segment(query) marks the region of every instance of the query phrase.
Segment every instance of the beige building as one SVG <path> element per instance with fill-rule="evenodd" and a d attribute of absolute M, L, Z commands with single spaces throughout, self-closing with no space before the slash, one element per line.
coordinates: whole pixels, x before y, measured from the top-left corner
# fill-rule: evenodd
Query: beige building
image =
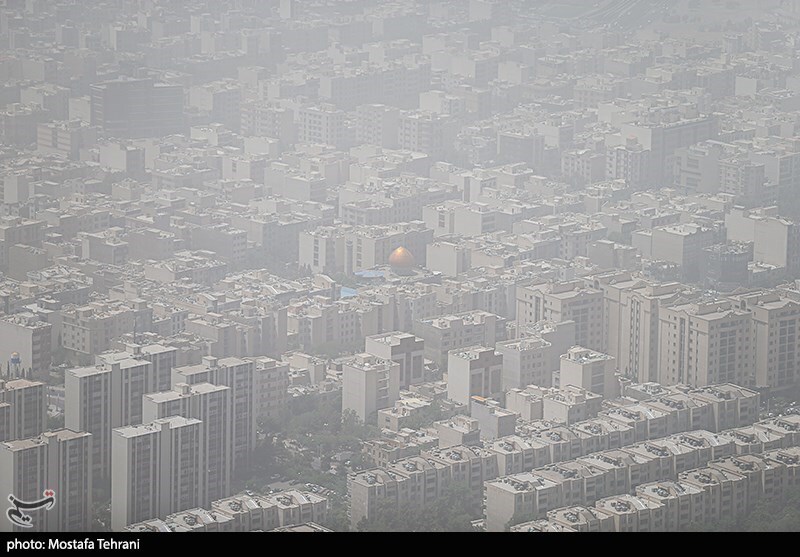
<path fill-rule="evenodd" d="M 482 346 L 477 346 L 466 349 L 450 351 L 448 358 L 447 389 L 449 399 L 469 406 L 472 397 L 476 396 L 489 398 L 500 395 L 502 391 L 502 356 L 493 349 Z"/>
<path fill-rule="evenodd" d="M 664 506 L 665 522 L 665 531 L 670 532 L 684 531 L 693 524 L 702 524 L 706 514 L 705 505 L 707 496 L 703 490 L 694 485 L 670 480 L 666 480 L 641 485 L 636 487 L 636 495 L 640 498 L 649 500 L 659 503 Z"/>
<path fill-rule="evenodd" d="M 748 510 L 748 481 L 745 475 L 711 466 L 707 466 L 679 474 L 678 482 L 682 484 L 688 484 L 703 490 L 706 494 L 705 515 L 699 522 L 706 524 L 713 524 L 724 518 L 736 519 Z"/>
<path fill-rule="evenodd" d="M 633 429 L 626 425 L 599 417 L 576 422 L 570 428 L 581 440 L 582 454 L 590 454 L 601 451 L 616 449 L 630 445 L 636 441 Z"/>
<path fill-rule="evenodd" d="M 786 466 L 786 476 L 785 487 L 787 490 L 795 488 L 800 484 L 800 447 L 795 446 L 789 448 L 770 451 L 763 454 L 764 458 L 770 461 L 779 462 Z"/>
<path fill-rule="evenodd" d="M 497 343 L 496 350 L 503 357 L 503 389 L 522 389 L 529 385 L 534 385 L 542 387 L 550 387 L 552 383 L 552 373 L 556 370 L 551 369 L 551 358 L 554 348 L 552 344 L 541 338 L 532 337 L 506 341 Z"/>
<path fill-rule="evenodd" d="M 359 145 L 365 144 L 388 148 L 394 148 L 397 144 L 397 130 L 399 115 L 399 110 L 395 107 L 388 106 L 381 104 L 364 104 L 358 106 L 356 110 L 356 140 Z"/>
<path fill-rule="evenodd" d="M 67 121 L 57 121 L 37 124 L 37 153 L 58 155 L 67 159 L 75 161 L 80 159 L 81 151 L 94 147 L 97 141 L 97 129 L 89 126 L 79 120 L 71 120 Z"/>
<path fill-rule="evenodd" d="M 660 382 L 665 385 L 684 384 L 699 387 L 723 383 L 732 383 L 748 387 L 755 383 L 755 345 L 752 335 L 752 321 L 750 312 L 741 310 L 726 301 L 715 302 L 690 304 L 661 308 L 659 313 L 660 325 L 659 344 Z"/>
<path fill-rule="evenodd" d="M 21 501 L 37 501 L 42 499 L 46 490 L 54 491 L 55 503 L 50 509 L 29 510 L 24 512 L 32 517 L 32 529 L 15 528 L 9 519 L 0 521 L 0 531 L 82 532 L 90 530 L 92 517 L 92 478 L 90 449 L 92 437 L 89 433 L 61 429 L 46 432 L 36 437 L 0 443 L 0 469 L 4 470 L 0 478 L 0 487 L 3 493 L 14 496 Z"/>
<path fill-rule="evenodd" d="M 115 265 L 120 266 L 126 264 L 128 259 L 129 246 L 127 242 L 120 239 L 123 233 L 123 228 L 112 227 L 99 232 L 79 232 L 78 237 L 81 242 L 81 257 L 90 260 L 109 265 Z"/>
<path fill-rule="evenodd" d="M 295 112 L 295 123 L 298 141 L 302 143 L 312 143 L 343 147 L 346 136 L 346 113 L 329 104 L 322 104 L 315 106 L 307 106 L 298 108 Z"/>
<path fill-rule="evenodd" d="M 632 278 L 626 274 L 614 273 L 607 278 L 600 277 L 599 283 L 604 295 L 605 342 L 606 352 L 617 359 L 617 364 L 621 374 L 640 382 L 659 381 L 659 360 L 658 356 L 659 312 L 660 307 L 679 302 L 687 289 L 679 283 L 655 284 Z"/>
<path fill-rule="evenodd" d="M 183 510 L 200 506 L 200 496 L 206 491 L 202 484 L 205 480 L 203 453 L 201 449 L 203 444 L 202 423 L 194 418 L 171 417 L 157 420 L 148 424 L 123 427 L 113 430 L 112 441 L 111 527 L 115 531 L 121 531 L 128 525 L 152 518 L 164 519 L 167 515 Z"/>
<path fill-rule="evenodd" d="M 632 495 L 620 495 L 598 501 L 594 506 L 600 511 L 611 516 L 614 522 L 614 532 L 666 532 L 666 507 L 659 501 Z"/>
<path fill-rule="evenodd" d="M 97 365 L 110 371 L 112 401 L 112 418 L 115 424 L 126 425 L 142 423 L 142 395 L 156 391 L 160 379 L 154 376 L 152 364 L 146 360 L 125 353 L 121 355 L 117 354 L 101 355 L 97 357 Z"/>
<path fill-rule="evenodd" d="M 337 227 L 319 227 L 315 229 L 301 232 L 299 236 L 299 259 L 300 265 L 305 266 L 313 273 L 336 274 L 345 272 L 345 237 Z"/>
<path fill-rule="evenodd" d="M 241 493 L 236 495 L 213 501 L 210 508 L 215 515 L 226 517 L 231 524 L 231 531 L 236 532 L 267 531 L 279 526 L 275 507 L 270 505 L 263 497 Z"/>
<path fill-rule="evenodd" d="M 771 431 L 779 435 L 783 436 L 785 446 L 800 446 L 800 414 L 785 414 L 787 415 L 762 420 L 754 424 L 754 428 Z"/>
<path fill-rule="evenodd" d="M 288 363 L 279 362 L 273 359 L 264 357 L 255 360 L 255 414 L 257 419 L 268 418 L 280 419 L 285 416 L 289 408 L 290 397 L 288 390 L 290 384 Z"/>
<path fill-rule="evenodd" d="M 795 275 L 800 267 L 798 260 L 800 245 L 800 227 L 790 220 L 780 217 L 776 207 L 769 207 L 752 210 L 748 210 L 738 207 L 734 207 L 725 216 L 725 223 L 728 240 L 754 243 L 754 251 L 753 258 L 755 262 L 774 266 L 783 270 L 791 275 Z M 781 170 L 781 177 L 786 174 Z"/>
<path fill-rule="evenodd" d="M 560 386 L 572 385 L 600 395 L 606 398 L 614 398 L 619 395 L 619 388 L 616 376 L 616 361 L 612 356 L 582 347 L 577 346 L 570 349 L 566 354 L 561 356 L 560 377 Z"/>
<path fill-rule="evenodd" d="M 493 347 L 497 341 L 506 340 L 506 319 L 489 312 L 478 310 L 468 312 L 420 320 L 414 323 L 414 334 L 424 340 L 425 352 L 425 358 L 430 359 L 441 368 L 446 368 L 449 361 L 449 352 L 477 345 Z"/>
<path fill-rule="evenodd" d="M 706 463 L 712 460 L 722 458 L 734 454 L 736 450 L 734 441 L 726 436 L 716 434 L 706 430 L 692 430 L 678 433 L 670 437 L 669 440 L 691 447 L 697 454 L 698 463 Z"/>
<path fill-rule="evenodd" d="M 754 423 L 759 419 L 760 397 L 758 392 L 733 384 L 718 384 L 690 390 L 686 394 L 691 398 L 711 405 L 712 411 L 712 426 L 711 431 L 717 432 L 737 427 L 746 426 Z"/>
<path fill-rule="evenodd" d="M 685 393 L 679 392 L 655 397 L 644 401 L 641 403 L 667 415 L 667 420 L 672 423 L 667 428 L 674 431 L 703 430 L 715 430 L 713 408 L 710 402 L 689 396 Z"/>
<path fill-rule="evenodd" d="M 614 521 L 612 516 L 596 508 L 579 506 L 563 508 L 548 512 L 547 517 L 548 521 L 553 525 L 560 526 L 575 532 L 614 532 Z"/>
<path fill-rule="evenodd" d="M 342 412 L 349 410 L 354 412 L 363 423 L 372 423 L 376 421 L 378 411 L 390 407 L 399 399 L 400 383 L 400 365 L 394 361 L 365 353 L 357 355 L 343 365 L 342 380 Z"/>
<path fill-rule="evenodd" d="M 279 527 L 284 527 L 309 523 L 326 523 L 328 513 L 328 498 L 316 494 L 297 490 L 290 490 L 263 497 L 268 507 L 274 507 Z"/>
<path fill-rule="evenodd" d="M 795 351 L 800 341 L 800 302 L 783 296 L 776 292 L 759 292 L 733 298 L 739 308 L 751 312 L 753 329 L 753 349 L 755 353 L 755 379 L 753 386 L 770 389 L 770 393 L 779 393 L 791 389 L 800 383 L 800 355 Z"/>
<path fill-rule="evenodd" d="M 137 323 L 137 321 L 146 321 L 148 312 L 152 319 L 152 310 L 148 310 L 143 302 L 137 305 L 141 306 L 136 309 L 117 302 L 110 304 L 96 302 L 62 312 L 62 347 L 84 357 L 95 355 L 110 349 L 112 339 L 120 337 L 133 331 L 136 323 L 141 331 L 148 330 L 147 323 Z"/>
<path fill-rule="evenodd" d="M 648 183 L 655 184 L 663 184 L 672 174 L 669 162 L 675 150 L 713 137 L 717 134 L 718 124 L 716 116 L 698 113 L 696 106 L 685 110 L 670 101 L 663 106 L 635 108 L 633 114 L 642 109 L 642 117 L 633 116 L 636 120 L 622 123 L 618 134 L 607 136 L 607 146 L 612 147 L 623 143 L 629 138 L 635 138 L 642 147 L 650 152 Z"/>
<path fill-rule="evenodd" d="M 357 473 L 348 478 L 348 493 L 350 497 L 350 512 L 351 526 L 355 527 L 363 518 L 370 518 L 376 512 L 378 504 L 391 504 L 401 508 L 407 505 L 415 509 L 433 503 L 442 495 L 447 486 L 454 482 L 469 486 L 475 498 L 475 504 L 479 504 L 484 483 L 497 477 L 497 461 L 494 453 L 475 447 L 453 446 L 445 448 L 426 450 L 421 455 L 404 458 L 385 467 Z"/>
<path fill-rule="evenodd" d="M 495 454 L 483 448 L 475 446 L 453 446 L 445 448 L 435 448 L 422 451 L 421 455 L 422 459 L 430 459 L 443 464 L 449 471 L 450 482 L 468 487 L 473 495 L 473 502 L 479 504 L 483 490 L 484 482 L 498 477 L 497 460 Z"/>
<path fill-rule="evenodd" d="M 385 429 L 398 432 L 410 426 L 410 422 L 424 416 L 427 410 L 431 409 L 431 401 L 426 399 L 409 397 L 407 398 L 402 398 L 394 403 L 394 407 L 383 409 L 378 411 L 378 425 L 381 429 Z"/>
<path fill-rule="evenodd" d="M 669 430 L 668 414 L 640 403 L 614 408 L 600 412 L 600 416 L 610 420 L 627 426 L 633 429 L 635 437 L 637 442 L 664 437 L 675 432 Z"/>
<path fill-rule="evenodd" d="M 636 138 L 628 137 L 624 145 L 618 145 L 606 150 L 605 165 L 605 177 L 610 180 L 623 180 L 633 188 L 640 188 L 649 184 L 650 162 L 650 151 L 645 149 Z"/>
<path fill-rule="evenodd" d="M 623 448 L 624 451 L 640 456 L 644 459 L 649 458 L 653 460 L 653 469 L 650 476 L 651 480 L 657 480 L 661 478 L 673 478 L 681 472 L 705 465 L 707 461 L 701 462 L 699 458 L 701 453 L 691 446 L 685 443 L 677 442 L 671 438 L 661 438 L 648 441 Z"/>
<path fill-rule="evenodd" d="M 439 438 L 429 430 L 421 430 L 404 429 L 398 432 L 388 433 L 383 430 L 381 438 L 365 441 L 361 449 L 366 462 L 374 466 L 387 466 L 390 462 L 419 454 L 421 450 L 438 446 Z"/>
<path fill-rule="evenodd" d="M 518 327 L 541 321 L 560 323 L 566 321 L 575 321 L 575 344 L 596 350 L 604 350 L 603 307 L 603 294 L 600 290 L 587 287 L 581 280 L 556 283 L 545 283 L 517 288 L 517 321 Z"/>
<path fill-rule="evenodd" d="M 462 415 L 456 415 L 451 418 L 443 421 L 435 422 L 436 434 L 438 438 L 438 448 L 445 448 L 455 446 L 468 446 L 480 444 L 481 436 L 479 421 L 475 418 Z"/>
<path fill-rule="evenodd" d="M 702 256 L 702 250 L 715 242 L 715 231 L 710 228 L 695 224 L 680 224 L 654 228 L 651 232 L 651 238 L 650 253 L 642 253 L 646 258 L 662 261 L 667 261 L 680 265 L 683 280 L 691 282 L 700 280 L 700 268 L 699 264 Z"/>
<path fill-rule="evenodd" d="M 775 429 L 765 429 L 752 425 L 725 430 L 719 436 L 731 440 L 734 446 L 734 454 L 739 455 L 747 455 L 756 454 L 786 446 L 788 441 L 783 433 Z"/>
<path fill-rule="evenodd" d="M 399 506 L 417 501 L 409 493 L 409 477 L 405 474 L 381 468 L 371 470 L 357 473 L 354 477 L 348 477 L 348 491 L 350 502 L 350 514 L 351 528 L 355 529 L 359 522 L 363 519 L 369 519 L 375 515 L 378 506 L 384 501 Z M 442 473 L 438 470 L 444 467 L 428 463 L 420 466 L 420 473 L 433 478 L 434 487 L 439 488 L 436 481 Z M 406 464 L 412 473 L 418 469 L 417 461 L 412 460 Z M 422 482 L 427 487 L 430 482 Z"/>
<path fill-rule="evenodd" d="M 284 360 L 288 363 L 290 371 L 295 371 L 307 374 L 310 383 L 316 385 L 322 382 L 326 379 L 327 371 L 327 365 L 324 359 L 300 352 L 293 352 L 284 356 Z"/>
<path fill-rule="evenodd" d="M 398 148 L 406 150 L 425 153 L 434 158 L 442 158 L 452 144 L 454 125 L 453 117 L 420 110 L 401 112 L 398 121 Z"/>
<path fill-rule="evenodd" d="M 53 342 L 52 337 L 52 325 L 28 313 L 3 316 L 0 320 L 0 361 L 2 365 L 2 375 L 34 378 L 47 379 L 52 362 L 51 350 Z M 15 365 L 11 361 L 15 352 L 18 356 L 19 364 Z"/>
<path fill-rule="evenodd" d="M 531 421 L 539 419 L 570 425 L 595 417 L 602 408 L 602 396 L 582 388 L 570 384 L 560 388 L 541 388 L 532 385 L 523 390 L 513 389 L 506 393 L 506 408 L 520 414 L 523 420 Z"/>
<path fill-rule="evenodd" d="M 443 238 L 428 245 L 426 267 L 430 270 L 435 272 L 438 271 L 449 277 L 456 277 L 468 271 L 471 267 L 471 250 L 467 247 L 455 241 L 448 241 Z"/>
<path fill-rule="evenodd" d="M 525 532 L 541 532 L 552 533 L 573 532 L 577 532 L 579 531 L 568 526 L 545 519 L 539 519 L 518 524 L 509 528 L 509 531 L 518 533 Z"/>
<path fill-rule="evenodd" d="M 496 455 L 499 477 L 526 472 L 542 466 L 546 463 L 541 450 L 537 451 L 532 442 L 516 435 L 509 435 L 484 444 L 484 448 Z"/>
<path fill-rule="evenodd" d="M 183 533 L 188 532 L 232 532 L 233 520 L 223 514 L 217 514 L 201 508 L 193 508 L 168 515 L 163 522 L 168 531 Z"/>
<path fill-rule="evenodd" d="M 132 350 L 133 355 L 148 361 L 152 364 L 154 374 L 157 379 L 158 390 L 167 390 L 171 384 L 171 372 L 174 367 L 184 362 L 181 360 L 187 357 L 181 353 L 185 350 L 181 350 L 173 345 L 150 344 L 142 346 L 140 354 L 135 347 Z"/>
<path fill-rule="evenodd" d="M 506 408 L 518 414 L 522 420 L 529 421 L 539 420 L 543 418 L 543 393 L 536 389 L 525 388 L 527 389 L 514 388 L 505 393 L 505 400 Z"/>
<path fill-rule="evenodd" d="M 365 340 L 365 352 L 386 360 L 391 360 L 399 364 L 400 382 L 400 388 L 405 389 L 410 385 L 419 383 L 424 380 L 424 341 L 414 335 L 398 331 L 390 333 L 368 336 Z"/>
<path fill-rule="evenodd" d="M 151 519 L 129 525 L 124 530 L 134 532 L 258 532 L 273 531 L 279 528 L 291 528 L 326 521 L 328 506 L 328 498 L 312 493 L 294 490 L 268 496 L 239 494 L 213 501 L 208 508 L 194 508 L 170 514 L 164 519 Z M 314 526 L 307 531 L 330 531 L 318 526 Z"/>
<path fill-rule="evenodd" d="M 478 396 L 472 396 L 470 402 L 470 412 L 472 417 L 478 420 L 481 440 L 491 440 L 508 436 L 514 434 L 519 415 L 516 413 L 500 406 L 498 401 Z"/>
<path fill-rule="evenodd" d="M 559 482 L 542 476 L 533 471 L 492 480 L 485 482 L 485 521 L 487 532 L 503 532 L 507 526 L 518 520 L 522 522 L 529 517 L 537 518 L 545 516 L 548 511 L 554 510 L 563 506 L 563 487 Z"/>
<path fill-rule="evenodd" d="M 10 404 L 4 402 L 0 402 L 0 440 L 5 441 L 10 440 L 12 428 L 11 426 L 12 416 L 11 418 L 12 408 Z"/>
<path fill-rule="evenodd" d="M 785 489 L 787 469 L 786 465 L 782 462 L 769 459 L 760 454 L 730 456 L 709 462 L 707 467 L 719 470 L 727 474 L 739 474 L 746 478 L 747 493 L 746 498 L 748 510 L 752 509 L 758 502 L 763 500 L 770 501 L 778 498 L 783 495 Z"/>
<path fill-rule="evenodd" d="M 568 425 L 595 417 L 601 409 L 603 396 L 573 385 L 566 385 L 558 389 L 552 389 L 543 395 L 543 419 L 552 420 Z"/>

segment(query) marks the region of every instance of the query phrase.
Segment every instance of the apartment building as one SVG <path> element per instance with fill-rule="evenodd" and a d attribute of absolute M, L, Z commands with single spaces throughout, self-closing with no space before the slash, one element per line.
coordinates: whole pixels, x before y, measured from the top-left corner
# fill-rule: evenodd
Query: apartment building
<path fill-rule="evenodd" d="M 468 348 L 449 351 L 447 369 L 447 390 L 449 399 L 469 406 L 473 396 L 489 398 L 500 395 L 502 391 L 502 356 L 493 349 L 483 346 L 476 346 Z"/>
<path fill-rule="evenodd" d="M 478 345 L 493 347 L 497 341 L 506 340 L 506 319 L 485 311 L 476 310 L 469 312 L 419 320 L 414 323 L 414 334 L 418 337 L 423 339 L 425 348 L 425 358 L 431 360 L 442 369 L 446 368 L 448 364 L 450 351 Z"/>
<path fill-rule="evenodd" d="M 377 411 L 389 408 L 399 399 L 400 387 L 400 364 L 390 359 L 385 359 L 366 353 L 362 353 L 355 356 L 342 365 L 342 411 L 353 411 L 363 423 L 375 423 L 377 419 Z"/>
<path fill-rule="evenodd" d="M 198 500 L 201 505 L 207 505 L 212 501 L 228 496 L 231 490 L 232 466 L 232 459 L 234 448 L 232 427 L 234 422 L 232 410 L 231 391 L 230 387 L 201 383 L 190 385 L 179 382 L 173 390 L 146 394 L 143 398 L 143 423 L 150 423 L 156 420 L 177 416 L 201 421 L 202 439 L 201 455 L 206 467 L 203 480 L 198 486 Z"/>
<path fill-rule="evenodd" d="M 56 502 L 51 508 L 34 509 L 25 511 L 32 519 L 30 529 L 14 526 L 11 520 L 3 520 L 0 524 L 0 531 L 8 532 L 15 531 L 66 532 L 87 531 L 91 528 L 93 500 L 93 479 L 90 447 L 92 435 L 86 432 L 75 432 L 68 428 L 44 432 L 40 436 L 0 443 L 0 467 L 4 471 L 0 480 L 0 488 L 20 501 L 37 501 L 47 496 L 45 491 L 53 491 Z"/>
<path fill-rule="evenodd" d="M 545 321 L 556 323 L 575 321 L 575 344 L 595 350 L 604 350 L 603 315 L 603 294 L 600 290 L 588 287 L 580 280 L 556 283 L 545 283 L 517 288 L 517 318 L 518 326 Z"/>
<path fill-rule="evenodd" d="M 560 385 L 572 385 L 600 395 L 606 398 L 615 398 L 619 393 L 619 387 L 616 377 L 616 361 L 612 356 L 578 346 L 570 349 L 566 354 L 561 356 L 560 377 Z"/>
<path fill-rule="evenodd" d="M 659 312 L 660 329 L 659 342 L 660 382 L 666 385 L 685 384 L 696 387 L 724 383 L 751 386 L 755 384 L 755 343 L 752 337 L 752 321 L 750 313 L 737 308 L 727 301 L 687 304 L 662 308 Z"/>
<path fill-rule="evenodd" d="M 153 518 L 164 518 L 175 512 L 200 506 L 200 496 L 204 493 L 205 469 L 206 464 L 202 450 L 203 441 L 202 422 L 193 418 L 171 417 L 156 420 L 147 424 L 128 426 L 114 429 L 112 436 L 111 528 L 116 531 L 121 531 L 130 524 Z"/>
<path fill-rule="evenodd" d="M 408 333 L 397 331 L 395 332 L 369 336 L 365 340 L 365 352 L 386 360 L 391 360 L 399 364 L 400 380 L 400 389 L 405 389 L 410 385 L 419 383 L 424 380 L 424 340 Z"/>
<path fill-rule="evenodd" d="M 26 439 L 38 436 L 47 429 L 47 413 L 48 401 L 46 384 L 22 379 L 9 380 L 11 381 L 0 380 L 0 403 L 2 407 L 0 415 L 4 416 L 0 422 L 0 441 L 10 441 L 18 439 Z"/>

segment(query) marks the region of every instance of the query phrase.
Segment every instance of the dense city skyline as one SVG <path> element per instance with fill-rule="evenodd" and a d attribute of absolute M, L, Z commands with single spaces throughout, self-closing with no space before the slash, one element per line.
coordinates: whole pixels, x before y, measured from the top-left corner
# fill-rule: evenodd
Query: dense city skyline
<path fill-rule="evenodd" d="M 647 532 L 800 530 L 800 0 L 602 0 L 592 3 L 573 0 L 0 0 L 0 496 L 11 505 L 0 520 L 0 532 L 92 532 L 100 537 L 145 532 Z"/>

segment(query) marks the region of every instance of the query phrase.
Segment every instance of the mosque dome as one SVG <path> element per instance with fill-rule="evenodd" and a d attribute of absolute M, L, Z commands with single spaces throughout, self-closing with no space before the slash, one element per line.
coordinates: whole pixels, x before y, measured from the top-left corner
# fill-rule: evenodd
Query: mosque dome
<path fill-rule="evenodd" d="M 413 255 L 405 247 L 399 247 L 393 251 L 389 258 L 389 265 L 394 268 L 401 269 L 409 269 L 413 267 L 415 263 Z"/>

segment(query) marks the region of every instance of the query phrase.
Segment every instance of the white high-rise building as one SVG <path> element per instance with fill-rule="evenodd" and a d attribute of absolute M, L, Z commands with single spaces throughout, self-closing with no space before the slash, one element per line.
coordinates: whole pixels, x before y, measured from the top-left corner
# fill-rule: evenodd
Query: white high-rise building
<path fill-rule="evenodd" d="M 343 411 L 353 410 L 362 422 L 370 422 L 377 418 L 376 411 L 391 407 L 399 399 L 400 383 L 400 365 L 391 360 L 364 353 L 356 355 L 343 365 L 342 406 Z"/>
<path fill-rule="evenodd" d="M 172 417 L 156 420 L 148 424 L 123 427 L 115 429 L 112 436 L 112 454 L 111 525 L 113 530 L 122 531 L 127 525 L 153 518 L 163 518 L 172 513 L 201 506 L 200 496 L 205 490 L 202 484 L 205 480 L 204 472 L 202 423 L 196 419 L 180 417 Z"/>
<path fill-rule="evenodd" d="M 399 364 L 400 380 L 400 388 L 405 390 L 409 386 L 423 381 L 424 367 L 424 340 L 411 334 L 397 331 L 390 333 L 368 336 L 365 341 L 365 352 L 383 359 L 391 360 Z"/>
<path fill-rule="evenodd" d="M 151 375 L 152 365 L 148 361 L 129 358 L 122 360 L 115 360 L 110 363 L 70 370 L 65 375 L 65 426 L 75 431 L 85 431 L 93 434 L 92 451 L 93 468 L 97 485 L 106 485 L 109 479 L 111 458 L 111 430 L 116 427 L 142 423 L 142 397 L 147 391 L 147 385 L 154 385 Z"/>
<path fill-rule="evenodd" d="M 665 385 L 686 384 L 696 387 L 726 383 L 751 387 L 755 382 L 755 341 L 752 334 L 752 314 L 737 308 L 728 301 L 719 301 L 712 303 L 700 303 L 661 308 L 659 313 L 660 327 L 659 340 L 660 382 Z"/>
<path fill-rule="evenodd" d="M 233 424 L 232 428 L 233 444 L 232 467 L 234 472 L 246 463 L 255 447 L 256 439 L 256 401 L 257 395 L 255 361 L 236 358 L 217 358 L 208 356 L 203 358 L 201 364 L 174 368 L 172 376 L 174 389 L 180 382 L 192 385 L 206 382 L 231 388 Z"/>
<path fill-rule="evenodd" d="M 202 455 L 206 465 L 207 478 L 197 487 L 206 491 L 200 494 L 201 505 L 208 505 L 211 501 L 230 495 L 231 487 L 231 461 L 233 453 L 233 441 L 232 430 L 233 422 L 231 392 L 230 388 L 206 383 L 199 383 L 194 385 L 178 384 L 174 390 L 144 395 L 143 403 L 144 422 L 149 423 L 156 420 L 174 416 L 197 419 L 202 422 L 203 438 Z"/>
<path fill-rule="evenodd" d="M 740 309 L 750 311 L 752 315 L 753 334 L 752 349 L 755 353 L 755 387 L 768 387 L 771 393 L 786 391 L 800 384 L 800 352 L 796 349 L 800 343 L 800 301 L 783 296 L 777 292 L 758 292 L 734 297 Z"/>
<path fill-rule="evenodd" d="M 0 406 L 6 407 L 7 420 L 0 419 L 0 441 L 31 438 L 40 434 L 47 428 L 47 387 L 44 383 L 32 381 L 25 379 L 18 379 L 9 381 L 0 380 Z"/>
<path fill-rule="evenodd" d="M 570 349 L 567 354 L 561 356 L 560 379 L 560 386 L 572 385 L 600 395 L 606 398 L 614 398 L 618 396 L 619 385 L 615 378 L 616 366 L 616 360 L 611 356 L 592 350 L 577 346 Z"/>
<path fill-rule="evenodd" d="M 517 288 L 517 318 L 518 326 L 545 321 L 556 323 L 567 321 L 575 321 L 575 343 L 596 350 L 603 350 L 603 293 L 599 290 L 588 286 L 581 281 L 577 281 L 544 283 Z"/>
<path fill-rule="evenodd" d="M 471 397 L 476 396 L 488 398 L 502 394 L 502 376 L 503 356 L 492 348 L 478 346 L 460 350 L 454 350 L 449 353 L 447 380 L 447 395 L 449 399 L 469 406 Z"/>
<path fill-rule="evenodd" d="M 92 493 L 91 447 L 92 436 L 88 433 L 63 429 L 55 431 L 48 431 L 37 437 L 0 443 L 0 490 L 5 496 L 12 495 L 18 500 L 29 502 L 42 499 L 46 490 L 54 493 L 55 503 L 51 509 L 27 510 L 23 512 L 32 517 L 32 529 L 14 527 L 8 519 L 0 520 L 0 531 L 12 531 L 75 532 L 88 531 L 91 525 Z"/>

